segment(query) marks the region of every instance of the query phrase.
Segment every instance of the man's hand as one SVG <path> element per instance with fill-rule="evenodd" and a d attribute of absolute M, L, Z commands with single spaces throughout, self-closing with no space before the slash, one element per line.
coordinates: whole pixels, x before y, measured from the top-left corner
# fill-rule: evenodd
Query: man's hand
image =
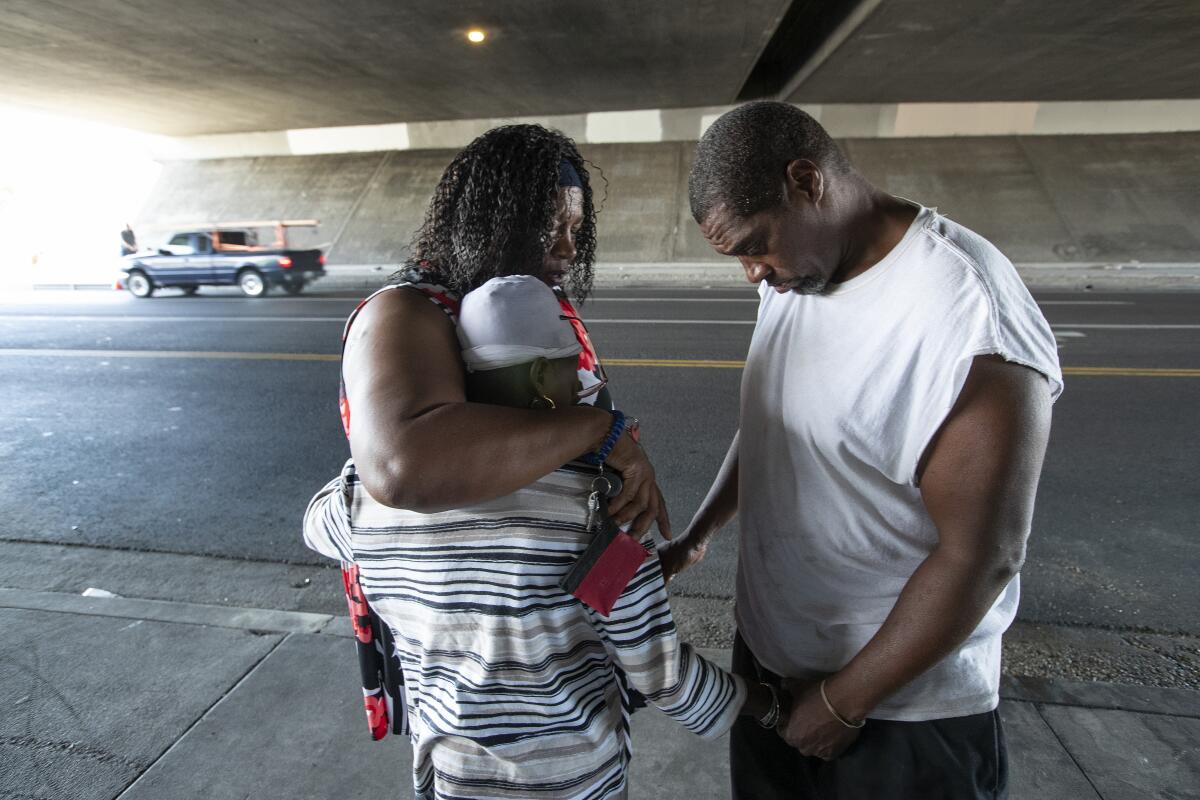
<path fill-rule="evenodd" d="M 658 551 L 664 578 L 668 583 L 677 574 L 697 564 L 705 557 L 707 548 L 707 540 L 697 535 L 686 535 L 681 538 L 665 543 L 659 547 Z"/>
<path fill-rule="evenodd" d="M 710 507 L 702 507 L 695 515 L 682 535 L 659 547 L 658 552 L 665 580 L 669 582 L 675 575 L 697 564 L 705 558 L 708 544 L 727 519 L 728 512 L 715 511 Z"/>
<path fill-rule="evenodd" d="M 802 754 L 828 761 L 838 757 L 855 742 L 861 732 L 857 729 L 846 727 L 831 714 L 820 695 L 819 681 L 806 682 L 785 680 L 785 688 L 794 699 L 786 723 L 779 728 L 779 733 L 788 744 Z"/>

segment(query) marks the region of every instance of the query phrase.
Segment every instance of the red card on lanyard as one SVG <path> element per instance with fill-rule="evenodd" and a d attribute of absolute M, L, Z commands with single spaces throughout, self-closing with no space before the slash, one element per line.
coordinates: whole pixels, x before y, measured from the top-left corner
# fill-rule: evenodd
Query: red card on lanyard
<path fill-rule="evenodd" d="M 604 616 L 609 616 L 617 600 L 648 555 L 647 551 L 637 539 L 620 529 L 607 513 L 606 498 L 600 498 L 596 513 L 597 529 L 591 541 L 567 574 L 559 583 L 562 588 Z"/>

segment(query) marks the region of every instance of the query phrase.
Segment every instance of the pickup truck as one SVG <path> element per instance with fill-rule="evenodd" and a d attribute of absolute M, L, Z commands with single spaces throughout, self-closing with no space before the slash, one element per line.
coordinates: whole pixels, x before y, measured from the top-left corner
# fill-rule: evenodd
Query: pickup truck
<path fill-rule="evenodd" d="M 125 288 L 137 298 L 150 297 L 156 289 L 170 287 L 182 289 L 186 294 L 195 294 L 201 285 L 236 285 L 248 297 L 261 297 L 272 287 L 280 287 L 289 294 L 299 294 L 308 283 L 324 275 L 325 258 L 320 249 L 290 249 L 287 243 L 288 228 L 315 227 L 316 221 L 280 222 L 238 223 L 193 228 L 174 233 L 163 245 L 150 251 L 134 253 L 123 257 L 120 269 L 122 276 L 115 288 Z M 259 245 L 259 228 L 275 228 L 275 240 L 269 245 Z"/>

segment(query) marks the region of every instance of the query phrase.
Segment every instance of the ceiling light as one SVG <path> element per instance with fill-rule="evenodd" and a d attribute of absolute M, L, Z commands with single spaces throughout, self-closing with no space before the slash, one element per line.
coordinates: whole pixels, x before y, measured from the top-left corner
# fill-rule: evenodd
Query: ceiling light
<path fill-rule="evenodd" d="M 467 39 L 474 44 L 481 44 L 486 38 L 486 34 L 483 30 L 477 29 L 472 29 L 467 32 Z"/>

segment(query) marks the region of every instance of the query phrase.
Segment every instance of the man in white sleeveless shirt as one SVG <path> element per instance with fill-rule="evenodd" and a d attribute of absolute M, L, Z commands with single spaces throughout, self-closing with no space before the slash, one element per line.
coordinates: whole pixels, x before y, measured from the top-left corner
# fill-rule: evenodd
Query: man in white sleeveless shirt
<path fill-rule="evenodd" d="M 699 144 L 690 182 L 691 208 L 703 234 L 719 254 L 737 257 L 762 298 L 742 382 L 740 428 L 708 495 L 686 533 L 664 552 L 665 569 L 679 570 L 701 559 L 708 539 L 736 514 L 740 527 L 734 670 L 785 682 L 797 703 L 780 737 L 739 724 L 730 739 L 735 798 L 1005 798 L 1008 764 L 997 709 L 1002 635 L 1016 614 L 1022 565 L 1054 402 L 1063 387 L 1053 333 L 1010 262 L 991 243 L 927 207 L 883 193 L 856 171 L 818 122 L 792 105 L 764 102 L 742 106 L 717 119 Z"/>

